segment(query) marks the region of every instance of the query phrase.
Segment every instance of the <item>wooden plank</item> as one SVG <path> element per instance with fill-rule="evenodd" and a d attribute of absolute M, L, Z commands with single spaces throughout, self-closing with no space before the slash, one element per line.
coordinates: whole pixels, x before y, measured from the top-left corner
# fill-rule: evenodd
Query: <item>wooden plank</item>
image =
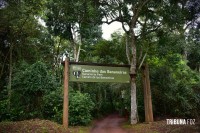
<path fill-rule="evenodd" d="M 63 106 L 63 125 L 67 130 L 68 128 L 68 93 L 69 79 L 69 60 L 67 57 L 65 60 L 64 75 L 64 91 Z"/>

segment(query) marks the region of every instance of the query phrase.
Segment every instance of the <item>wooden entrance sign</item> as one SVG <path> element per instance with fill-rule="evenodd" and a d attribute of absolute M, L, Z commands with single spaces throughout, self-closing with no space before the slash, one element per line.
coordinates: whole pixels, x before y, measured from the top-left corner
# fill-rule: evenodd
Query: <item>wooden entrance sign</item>
<path fill-rule="evenodd" d="M 69 81 L 78 82 L 111 82 L 126 83 L 130 83 L 130 66 L 128 65 L 106 65 L 91 63 L 87 63 L 69 62 L 69 58 L 66 58 L 64 64 L 64 87 L 63 116 L 63 125 L 67 130 L 68 128 L 68 116 L 69 118 L 68 111 L 68 103 L 69 105 L 68 97 Z M 144 91 L 144 95 L 145 113 L 145 121 L 148 122 L 153 122 L 153 116 L 152 105 L 151 96 L 150 85 L 149 74 L 148 65 L 144 65 L 142 70 Z"/>

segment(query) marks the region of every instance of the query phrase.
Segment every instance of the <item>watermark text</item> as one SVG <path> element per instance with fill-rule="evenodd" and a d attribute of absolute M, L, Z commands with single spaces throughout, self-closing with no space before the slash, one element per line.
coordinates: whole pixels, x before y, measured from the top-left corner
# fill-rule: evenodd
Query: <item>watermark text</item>
<path fill-rule="evenodd" d="M 195 125 L 195 119 L 166 119 L 167 123 L 167 125 Z"/>

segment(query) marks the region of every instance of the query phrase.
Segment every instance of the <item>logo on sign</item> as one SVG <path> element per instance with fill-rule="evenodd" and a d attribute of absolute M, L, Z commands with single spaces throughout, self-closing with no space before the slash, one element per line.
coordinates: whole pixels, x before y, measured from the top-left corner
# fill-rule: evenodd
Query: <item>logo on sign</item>
<path fill-rule="evenodd" d="M 73 75 L 77 78 L 75 79 L 79 79 L 81 74 L 81 67 L 79 66 L 73 66 Z"/>
<path fill-rule="evenodd" d="M 73 71 L 73 75 L 77 78 L 76 79 L 80 78 L 81 72 L 82 71 Z"/>

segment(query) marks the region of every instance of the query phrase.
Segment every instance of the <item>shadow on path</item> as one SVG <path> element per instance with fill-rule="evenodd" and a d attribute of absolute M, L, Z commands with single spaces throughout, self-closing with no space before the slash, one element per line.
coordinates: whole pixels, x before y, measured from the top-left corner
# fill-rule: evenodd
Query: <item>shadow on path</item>
<path fill-rule="evenodd" d="M 126 130 L 121 127 L 121 124 L 126 121 L 126 119 L 122 117 L 118 116 L 120 115 L 114 114 L 116 115 L 110 115 L 107 117 L 103 119 L 96 122 L 95 123 L 94 125 L 90 131 L 90 133 L 129 133 Z"/>

